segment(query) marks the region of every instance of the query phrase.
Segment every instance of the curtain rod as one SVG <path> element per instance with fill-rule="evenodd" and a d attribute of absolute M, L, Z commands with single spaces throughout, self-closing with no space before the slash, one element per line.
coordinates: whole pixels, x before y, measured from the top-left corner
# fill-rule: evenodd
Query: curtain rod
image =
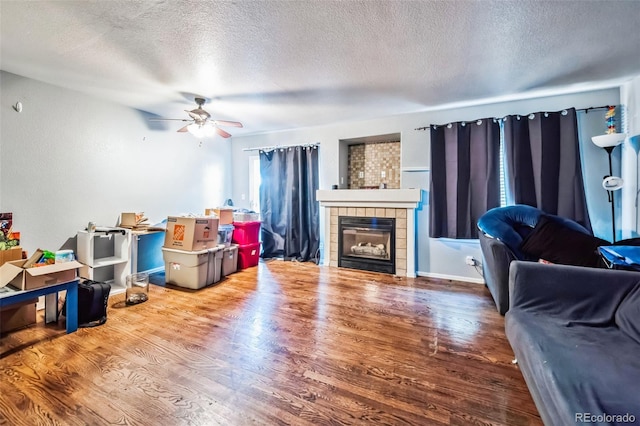
<path fill-rule="evenodd" d="M 593 110 L 609 109 L 611 107 L 608 105 L 604 106 L 592 107 L 585 108 L 581 108 L 575 110 L 577 111 L 583 111 L 586 113 Z M 431 128 L 431 126 L 422 126 L 424 127 L 419 127 L 414 129 L 414 130 L 419 131 L 423 131 Z M 494 116 L 494 120 L 497 119 Z"/>
<path fill-rule="evenodd" d="M 608 106 L 604 106 L 592 107 L 576 109 L 576 111 L 584 111 L 587 113 L 591 110 L 609 109 L 611 107 L 607 105 Z"/>
<path fill-rule="evenodd" d="M 246 152 L 249 151 L 270 151 L 278 149 L 290 148 L 295 147 L 316 147 L 320 145 L 320 142 L 315 142 L 317 143 L 299 144 L 283 145 L 279 145 L 260 147 L 249 148 L 245 148 L 242 150 Z"/>

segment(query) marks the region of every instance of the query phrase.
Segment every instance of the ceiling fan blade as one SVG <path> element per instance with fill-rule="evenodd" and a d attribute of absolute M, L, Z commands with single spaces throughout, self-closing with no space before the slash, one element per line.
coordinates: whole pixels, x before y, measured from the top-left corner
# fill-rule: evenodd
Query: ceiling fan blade
<path fill-rule="evenodd" d="M 188 126 L 190 125 L 187 125 L 177 130 L 177 132 L 188 132 Z"/>
<path fill-rule="evenodd" d="M 225 131 L 217 127 L 215 127 L 215 131 L 221 136 L 224 138 L 228 138 L 232 136 L 232 135 Z"/>
<path fill-rule="evenodd" d="M 236 127 L 242 128 L 243 127 L 242 123 L 238 122 L 222 120 L 214 120 L 214 124 L 219 125 L 225 126 Z"/>

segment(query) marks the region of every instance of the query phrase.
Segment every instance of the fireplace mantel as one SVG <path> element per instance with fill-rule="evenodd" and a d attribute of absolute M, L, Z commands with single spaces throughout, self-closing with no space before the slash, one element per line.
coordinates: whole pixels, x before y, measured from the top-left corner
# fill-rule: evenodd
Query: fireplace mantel
<path fill-rule="evenodd" d="M 420 205 L 422 194 L 422 189 L 345 189 L 343 190 L 316 190 L 316 197 L 324 211 L 325 225 L 324 237 L 325 247 L 329 246 L 324 255 L 324 264 L 328 266 L 337 266 L 337 254 L 338 216 L 380 217 L 397 217 L 396 246 L 396 254 L 399 259 L 396 265 L 396 274 L 400 276 L 416 277 L 415 258 L 415 234 L 416 230 L 415 211 Z"/>
<path fill-rule="evenodd" d="M 414 189 L 346 189 L 342 190 L 317 190 L 316 197 L 322 207 L 368 207 L 391 208 L 399 208 L 416 209 L 421 200 L 421 189 Z"/>

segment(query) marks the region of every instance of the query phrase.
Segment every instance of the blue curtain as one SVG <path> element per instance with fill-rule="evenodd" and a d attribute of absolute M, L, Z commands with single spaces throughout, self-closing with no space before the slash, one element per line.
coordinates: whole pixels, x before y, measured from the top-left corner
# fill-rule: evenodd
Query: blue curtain
<path fill-rule="evenodd" d="M 478 239 L 477 221 L 487 210 L 500 206 L 500 127 L 498 122 L 491 118 L 466 123 L 460 122 L 444 126 L 431 126 L 430 237 L 435 238 L 441 237 L 463 239 Z"/>
<path fill-rule="evenodd" d="M 318 160 L 318 146 L 297 146 L 277 149 L 268 152 L 260 151 L 260 172 L 261 176 L 260 199 L 262 222 L 262 258 L 282 257 L 288 260 L 308 261 L 314 259 L 320 243 L 319 218 L 319 204 L 316 199 L 316 191 L 319 187 Z"/>

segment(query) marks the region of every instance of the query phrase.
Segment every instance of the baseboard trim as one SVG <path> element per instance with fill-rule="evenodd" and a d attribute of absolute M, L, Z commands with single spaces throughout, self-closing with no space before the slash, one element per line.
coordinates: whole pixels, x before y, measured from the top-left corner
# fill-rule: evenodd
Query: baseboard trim
<path fill-rule="evenodd" d="M 461 276 L 442 274 L 426 272 L 421 271 L 417 271 L 417 275 L 421 277 L 443 279 L 452 280 L 472 283 L 481 284 L 485 284 L 484 278 L 476 278 Z"/>

